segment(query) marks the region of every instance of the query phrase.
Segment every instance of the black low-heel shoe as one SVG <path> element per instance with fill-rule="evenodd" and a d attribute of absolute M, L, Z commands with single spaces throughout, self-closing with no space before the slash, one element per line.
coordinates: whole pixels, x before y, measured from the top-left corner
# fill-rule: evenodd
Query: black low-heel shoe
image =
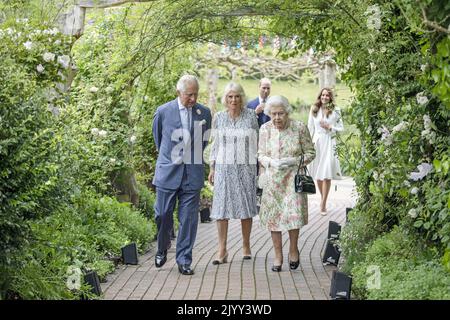
<path fill-rule="evenodd" d="M 277 265 L 279 266 L 273 265 L 271 269 L 273 272 L 281 272 L 282 268 L 282 265 Z"/>
<path fill-rule="evenodd" d="M 291 261 L 289 257 L 289 262 L 290 270 L 296 270 L 298 268 L 299 264 L 300 255 L 299 254 L 299 250 L 298 253 L 298 260 L 296 261 Z"/>
<path fill-rule="evenodd" d="M 296 270 L 298 268 L 299 264 L 299 260 L 297 261 L 290 261 L 289 266 L 290 264 L 290 269 L 292 270 Z"/>

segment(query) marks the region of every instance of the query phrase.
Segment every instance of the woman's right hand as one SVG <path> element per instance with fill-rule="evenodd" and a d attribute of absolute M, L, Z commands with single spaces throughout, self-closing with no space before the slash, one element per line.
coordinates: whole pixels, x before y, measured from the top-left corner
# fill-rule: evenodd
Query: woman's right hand
<path fill-rule="evenodd" d="M 208 176 L 208 180 L 211 185 L 214 185 L 214 174 L 216 172 L 212 169 L 211 169 Z"/>

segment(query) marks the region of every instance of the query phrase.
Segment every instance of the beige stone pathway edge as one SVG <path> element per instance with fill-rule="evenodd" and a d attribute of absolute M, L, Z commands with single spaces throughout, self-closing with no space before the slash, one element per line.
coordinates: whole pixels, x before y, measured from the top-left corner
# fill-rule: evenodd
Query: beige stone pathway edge
<path fill-rule="evenodd" d="M 196 270 L 194 276 L 183 276 L 179 274 L 175 260 L 175 240 L 168 254 L 168 262 L 160 269 L 154 268 L 154 251 L 153 247 L 147 254 L 139 257 L 140 264 L 136 266 L 121 266 L 112 274 L 107 277 L 107 282 L 102 284 L 104 299 L 123 300 L 286 300 L 328 300 L 331 274 L 336 267 L 322 264 L 322 256 L 326 241 L 329 220 L 335 221 L 343 225 L 345 221 L 345 208 L 354 206 L 356 199 L 353 180 L 346 178 L 338 181 L 333 181 L 328 202 L 328 216 L 319 215 L 319 198 L 317 194 L 309 197 L 309 223 L 300 230 L 299 244 L 300 254 L 300 267 L 294 271 L 290 271 L 287 256 L 289 245 L 287 233 L 283 233 L 283 247 L 284 259 L 282 272 L 276 274 L 270 270 L 274 257 L 270 233 L 259 226 L 259 218 L 254 219 L 251 241 L 253 258 L 249 260 L 242 260 L 240 221 L 230 220 L 228 242 L 229 257 L 228 263 L 217 266 L 211 264 L 217 254 L 217 230 L 214 222 L 199 224 L 197 237 L 193 255 L 194 259 L 192 267 Z"/>

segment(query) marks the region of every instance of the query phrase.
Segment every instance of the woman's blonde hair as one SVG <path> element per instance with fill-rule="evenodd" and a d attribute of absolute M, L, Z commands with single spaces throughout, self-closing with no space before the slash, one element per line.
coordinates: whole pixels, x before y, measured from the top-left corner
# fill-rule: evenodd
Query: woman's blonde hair
<path fill-rule="evenodd" d="M 236 92 L 240 95 L 241 99 L 241 104 L 240 108 L 242 111 L 247 104 L 247 99 L 243 88 L 240 84 L 233 82 L 231 82 L 226 85 L 224 89 L 224 93 L 221 100 L 222 104 L 226 107 L 227 105 L 226 96 L 232 91 Z"/>
<path fill-rule="evenodd" d="M 330 97 L 330 101 L 325 107 L 325 113 L 327 118 L 328 118 L 335 108 L 334 97 L 332 90 L 326 87 L 321 89 L 317 97 L 316 101 L 312 107 L 312 112 L 314 117 L 316 117 L 319 110 L 322 107 L 321 96 L 324 90 L 325 90 L 329 93 Z"/>

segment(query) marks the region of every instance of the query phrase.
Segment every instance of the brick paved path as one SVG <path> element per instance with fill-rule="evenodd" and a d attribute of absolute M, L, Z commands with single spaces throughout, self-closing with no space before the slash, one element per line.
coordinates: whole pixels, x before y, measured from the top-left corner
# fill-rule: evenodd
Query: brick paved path
<path fill-rule="evenodd" d="M 252 260 L 242 260 L 240 221 L 230 220 L 228 242 L 229 262 L 218 266 L 212 264 L 217 252 L 217 232 L 215 222 L 200 223 L 193 254 L 194 261 L 192 266 L 195 272 L 194 276 L 184 276 L 179 273 L 174 258 L 175 252 L 174 243 L 168 254 L 168 260 L 162 268 L 156 269 L 154 265 L 154 248 L 139 258 L 140 265 L 121 266 L 112 274 L 107 277 L 107 282 L 101 284 L 105 299 L 125 299 L 202 300 L 216 299 L 225 300 L 255 299 L 260 300 L 329 299 L 329 289 L 332 270 L 337 267 L 322 264 L 322 254 L 325 246 L 329 220 L 336 221 L 342 225 L 345 221 L 345 208 L 354 206 L 356 200 L 353 181 L 349 179 L 332 182 L 328 204 L 328 215 L 322 217 L 319 213 L 319 198 L 317 194 L 309 197 L 309 223 L 300 230 L 299 244 L 300 252 L 300 267 L 294 271 L 289 271 L 287 254 L 289 242 L 287 233 L 283 233 L 283 246 L 284 260 L 282 273 L 271 272 L 274 257 L 270 233 L 259 226 L 259 218 L 254 219 L 251 241 Z"/>

